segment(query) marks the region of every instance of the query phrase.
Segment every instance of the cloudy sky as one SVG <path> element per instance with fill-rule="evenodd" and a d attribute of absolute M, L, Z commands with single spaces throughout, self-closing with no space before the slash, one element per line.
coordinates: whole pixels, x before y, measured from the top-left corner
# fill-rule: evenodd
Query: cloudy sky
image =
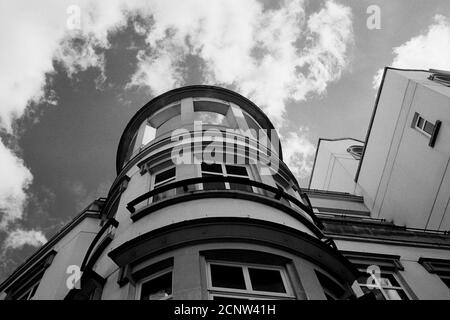
<path fill-rule="evenodd" d="M 303 185 L 307 184 L 318 137 L 349 137 L 364 139 L 374 102 L 381 69 L 385 66 L 425 69 L 433 68 L 450 70 L 450 1 L 446 0 L 203 0 L 112 0 L 104 1 L 82 0 L 42 0 L 38 1 L 0 0 L 0 281 L 94 199 L 105 195 L 115 176 L 114 163 L 118 140 L 127 122 L 137 110 L 154 96 L 179 86 L 193 84 L 212 84 L 226 87 L 245 95 L 263 108 L 280 132 L 286 161 Z"/>

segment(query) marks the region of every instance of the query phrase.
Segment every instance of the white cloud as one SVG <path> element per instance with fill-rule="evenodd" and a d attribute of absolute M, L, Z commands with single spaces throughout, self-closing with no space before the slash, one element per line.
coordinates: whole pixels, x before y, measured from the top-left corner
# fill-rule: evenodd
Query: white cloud
<path fill-rule="evenodd" d="M 303 0 L 285 0 L 278 9 L 263 11 L 262 4 L 255 0 L 251 1 L 228 0 L 211 2 L 207 6 L 201 5 L 201 1 L 184 1 L 176 4 L 177 10 L 170 10 L 175 4 L 170 1 L 152 1 L 151 13 L 155 23 L 147 32 L 147 43 L 153 50 L 141 52 L 138 69 L 130 84 L 148 86 L 156 94 L 179 85 L 183 78 L 182 70 L 177 67 L 187 54 L 196 54 L 206 63 L 205 75 L 208 83 L 234 86 L 242 93 L 260 105 L 279 126 L 283 125 L 283 116 L 286 99 L 305 100 L 308 93 L 323 94 L 329 82 L 338 80 L 347 63 L 348 46 L 353 41 L 351 9 L 328 0 L 324 7 L 307 20 L 305 16 Z M 144 33 L 140 25 L 138 31 Z"/>
<path fill-rule="evenodd" d="M 151 13 L 155 23 L 148 30 L 137 24 L 137 31 L 142 34 L 147 34 L 147 44 L 153 50 L 141 50 L 139 57 L 138 69 L 129 84 L 149 87 L 155 95 L 178 86 L 183 82 L 183 72 L 178 67 L 188 53 L 196 55 L 204 61 L 206 66 L 205 75 L 207 83 L 236 87 L 239 92 L 248 97 L 261 106 L 279 128 L 286 126 L 288 121 L 284 117 L 287 99 L 302 101 L 306 99 L 308 94 L 323 94 L 329 82 L 338 80 L 348 63 L 348 51 L 353 42 L 352 17 L 350 8 L 328 0 L 321 9 L 306 19 L 303 1 L 285 0 L 278 9 L 263 11 L 262 5 L 257 1 L 219 1 L 211 2 L 206 6 L 202 6 L 200 1 L 185 1 L 176 4 L 177 10 L 170 10 L 174 3 L 166 1 L 152 1 Z M 283 144 L 288 164 L 301 179 L 311 172 L 314 147 L 304 134 L 296 131 L 288 135 Z"/>
<path fill-rule="evenodd" d="M 47 240 L 44 234 L 40 231 L 34 230 L 29 230 L 17 229 L 9 233 L 9 234 L 5 240 L 3 246 L 4 250 L 11 249 L 15 249 L 23 247 L 24 245 L 28 245 L 38 247 L 46 243 Z"/>
<path fill-rule="evenodd" d="M 299 178 L 302 179 L 306 178 L 310 173 L 312 169 L 313 162 L 313 158 L 315 154 L 316 149 L 314 145 L 312 144 L 308 138 L 308 133 L 306 128 L 301 128 L 296 132 L 290 132 L 282 137 L 283 153 L 284 157 L 284 161 L 295 175 Z"/>
<path fill-rule="evenodd" d="M 22 218 L 22 212 L 26 197 L 26 190 L 32 181 L 32 176 L 28 168 L 25 167 L 22 160 L 18 157 L 0 141 L 0 175 L 1 179 L 0 188 L 0 211 L 1 215 L 0 224 L 0 230 L 5 230 L 10 223 Z"/>
<path fill-rule="evenodd" d="M 22 116 L 30 102 L 49 101 L 44 92 L 46 76 L 54 72 L 53 60 L 60 61 L 70 76 L 89 67 L 96 67 L 103 71 L 105 61 L 101 51 L 109 49 L 108 34 L 124 27 L 130 15 L 138 15 L 153 23 L 137 27 L 137 31 L 146 35 L 148 47 L 139 53 L 138 68 L 131 81 L 130 85 L 145 85 L 158 94 L 183 83 L 183 71 L 178 68 L 187 54 L 198 55 L 205 63 L 205 77 L 209 83 L 235 87 L 262 107 L 280 127 L 284 124 L 285 101 L 289 99 L 301 101 L 310 93 L 322 94 L 329 83 L 339 78 L 347 63 L 347 51 L 353 37 L 350 9 L 331 0 L 308 19 L 304 13 L 304 0 L 283 0 L 279 8 L 264 11 L 261 3 L 256 0 L 219 0 L 206 3 L 202 0 L 179 1 L 171 0 L 114 0 L 97 2 L 92 0 L 28 1 L 0 1 L 0 60 L 2 71 L 0 75 L 0 128 L 13 135 L 13 122 Z M 0 186 L 0 200 L 3 230 L 9 222 L 23 219 L 22 211 L 27 198 L 26 191 L 32 180 L 32 175 L 18 156 L 0 142 L 0 158 L 2 182 Z M 81 30 L 71 30 L 67 28 L 68 15 L 67 8 L 74 4 L 81 7 Z M 308 153 L 307 142 L 292 144 L 303 154 Z M 303 158 L 298 158 L 297 164 L 304 164 Z M 285 146 L 286 153 L 290 147 Z"/>
<path fill-rule="evenodd" d="M 60 1 L 0 1 L 0 61 L 1 65 L 0 80 L 0 128 L 6 135 L 14 135 L 13 122 L 22 116 L 31 102 L 45 102 L 55 104 L 54 96 L 45 96 L 46 75 L 54 72 L 53 62 L 54 58 L 62 63 L 69 75 L 92 66 L 102 69 L 104 62 L 101 55 L 96 54 L 94 47 L 108 47 L 107 32 L 121 26 L 125 22 L 124 13 L 117 3 L 110 8 L 109 3 L 94 4 L 87 0 L 77 1 L 82 9 L 82 30 L 70 31 L 66 24 L 68 17 L 66 10 L 73 2 L 68 0 Z M 19 157 L 0 140 L 0 230 L 9 232 L 11 223 L 17 222 L 23 218 L 23 209 L 27 200 L 27 189 L 31 184 L 33 177 L 30 171 Z M 23 232 L 14 234 L 26 236 Z"/>
<path fill-rule="evenodd" d="M 430 25 L 426 33 L 414 37 L 400 46 L 393 48 L 393 52 L 395 56 L 391 64 L 392 67 L 401 68 L 424 69 L 424 70 L 433 69 L 437 69 L 450 70 L 450 19 L 437 14 L 434 18 L 434 23 Z M 374 88 L 378 88 L 382 77 L 383 71 L 381 68 L 374 77 L 373 82 Z"/>

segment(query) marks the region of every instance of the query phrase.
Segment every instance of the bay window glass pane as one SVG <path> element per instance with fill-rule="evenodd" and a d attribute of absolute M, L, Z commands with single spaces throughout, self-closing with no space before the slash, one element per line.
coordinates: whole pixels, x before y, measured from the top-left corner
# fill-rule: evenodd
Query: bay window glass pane
<path fill-rule="evenodd" d="M 261 291 L 283 293 L 287 293 L 283 283 L 280 271 L 276 270 L 272 270 L 252 268 L 248 268 L 249 273 L 252 286 L 253 290 L 257 291 Z"/>
<path fill-rule="evenodd" d="M 242 267 L 222 265 L 212 264 L 210 266 L 212 286 L 217 287 L 237 289 L 246 289 L 246 287 Z"/>
<path fill-rule="evenodd" d="M 155 180 L 155 186 L 162 182 L 172 178 L 174 178 L 176 173 L 175 168 L 171 168 L 169 169 L 164 171 L 157 174 L 156 173 Z"/>
<path fill-rule="evenodd" d="M 150 280 L 142 284 L 141 293 L 141 300 L 160 300 L 169 297 L 172 293 L 172 271 L 165 274 Z"/>
<path fill-rule="evenodd" d="M 248 177 L 248 175 L 246 167 L 242 166 L 228 165 L 226 165 L 226 170 L 228 174 L 235 175 L 243 176 Z"/>
<path fill-rule="evenodd" d="M 225 183 L 223 182 L 218 181 L 216 182 L 204 182 L 203 185 L 203 190 L 221 190 L 225 189 Z M 216 177 L 220 178 L 222 176 L 211 174 L 204 173 L 203 172 L 202 177 Z"/>
<path fill-rule="evenodd" d="M 222 171 L 222 167 L 220 164 L 212 163 L 213 164 L 202 163 L 201 166 L 202 172 L 220 173 L 224 173 Z"/>

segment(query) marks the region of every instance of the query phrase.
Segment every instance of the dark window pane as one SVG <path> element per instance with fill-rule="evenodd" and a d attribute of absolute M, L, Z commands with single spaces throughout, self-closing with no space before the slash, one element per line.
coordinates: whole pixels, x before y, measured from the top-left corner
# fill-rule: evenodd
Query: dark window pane
<path fill-rule="evenodd" d="M 431 123 L 427 121 L 426 120 L 423 130 L 429 134 L 432 135 L 434 130 L 434 125 Z"/>
<path fill-rule="evenodd" d="M 210 264 L 211 272 L 212 286 L 215 287 L 229 288 L 238 289 L 246 289 L 244 278 L 243 271 L 241 267 L 230 266 Z"/>
<path fill-rule="evenodd" d="M 286 291 L 282 279 L 280 272 L 276 270 L 257 269 L 253 268 L 248 268 L 253 289 L 253 290 L 258 291 L 274 292 L 285 293 Z"/>
<path fill-rule="evenodd" d="M 167 170 L 160 173 L 156 174 L 155 179 L 155 185 L 161 182 L 169 179 L 175 177 L 175 168 L 171 168 Z"/>
<path fill-rule="evenodd" d="M 214 163 L 212 164 L 202 163 L 201 166 L 202 171 L 206 172 L 221 173 L 222 173 L 222 168 L 220 164 L 216 164 Z"/>
<path fill-rule="evenodd" d="M 422 129 L 423 128 L 424 120 L 422 117 L 419 117 L 417 124 L 417 128 L 418 127 Z"/>
<path fill-rule="evenodd" d="M 161 276 L 155 278 L 146 282 L 142 285 L 141 294 L 141 300 L 160 300 L 171 295 L 172 293 L 172 271 Z"/>
<path fill-rule="evenodd" d="M 245 176 L 247 177 L 248 175 L 246 167 L 230 165 L 226 165 L 226 170 L 228 174 L 236 175 Z"/>
<path fill-rule="evenodd" d="M 225 183 L 223 182 L 217 181 L 219 182 L 204 182 L 203 185 L 203 190 L 221 190 L 225 189 Z M 216 175 L 204 173 L 201 175 L 204 177 L 216 177 L 220 179 L 221 177 L 220 175 Z"/>

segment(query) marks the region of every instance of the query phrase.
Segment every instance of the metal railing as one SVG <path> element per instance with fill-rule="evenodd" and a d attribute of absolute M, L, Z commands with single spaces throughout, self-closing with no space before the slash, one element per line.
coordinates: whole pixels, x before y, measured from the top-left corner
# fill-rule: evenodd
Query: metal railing
<path fill-rule="evenodd" d="M 202 190 L 206 192 L 218 190 L 221 191 L 226 190 L 231 192 L 235 191 L 266 196 L 266 197 L 274 199 L 287 206 L 286 201 L 292 203 L 308 216 L 305 218 L 307 218 L 320 228 L 323 228 L 321 221 L 316 217 L 311 208 L 304 204 L 299 200 L 293 196 L 287 193 L 283 190 L 258 181 L 251 180 L 246 178 L 217 176 L 210 176 L 204 177 L 191 178 L 170 183 L 159 187 L 143 194 L 127 204 L 127 208 L 131 214 L 136 211 L 136 206 L 154 197 L 160 198 L 157 196 L 174 189 L 176 195 L 183 194 L 188 194 L 194 192 L 203 192 L 201 190 L 189 188 L 201 183 L 204 186 L 213 183 L 229 183 L 235 185 L 240 185 L 257 188 L 266 191 L 264 192 L 256 192 L 251 188 L 233 188 L 227 189 L 224 187 L 215 189 L 209 185 L 207 190 Z M 272 197 L 268 196 L 273 193 Z"/>

